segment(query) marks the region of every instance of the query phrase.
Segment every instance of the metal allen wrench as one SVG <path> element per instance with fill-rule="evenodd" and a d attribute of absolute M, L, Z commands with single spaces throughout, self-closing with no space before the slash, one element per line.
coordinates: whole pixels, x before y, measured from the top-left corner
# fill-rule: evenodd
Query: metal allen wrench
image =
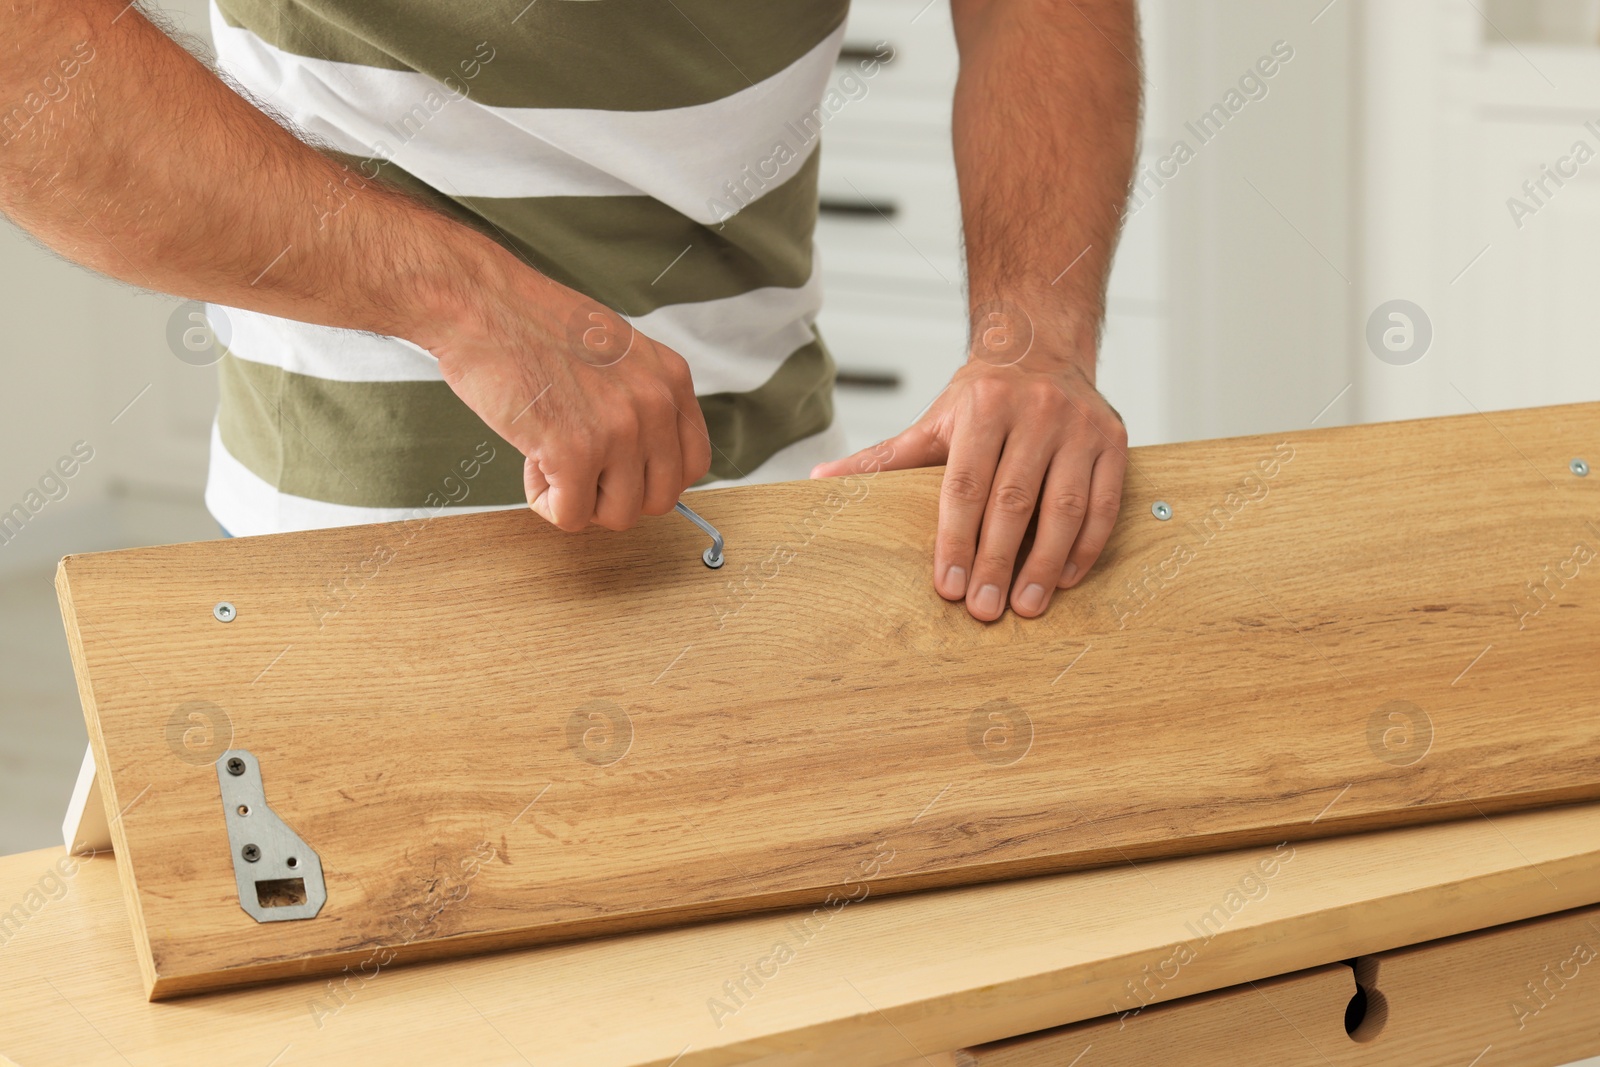
<path fill-rule="evenodd" d="M 702 530 L 712 539 L 712 543 L 702 554 L 703 561 L 708 568 L 717 569 L 724 565 L 724 539 L 717 529 L 681 501 L 676 504 L 676 510 Z"/>

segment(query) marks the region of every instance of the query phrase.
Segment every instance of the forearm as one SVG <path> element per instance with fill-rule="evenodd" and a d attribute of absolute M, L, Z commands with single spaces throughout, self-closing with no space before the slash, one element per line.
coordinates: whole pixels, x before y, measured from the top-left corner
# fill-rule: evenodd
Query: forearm
<path fill-rule="evenodd" d="M 0 58 L 0 210 L 55 252 L 95 270 L 145 288 L 326 325 L 393 334 L 426 344 L 428 328 L 456 300 L 467 279 L 515 272 L 517 262 L 490 240 L 316 151 L 272 121 L 121 0 L 3 0 L 7 30 Z"/>
<path fill-rule="evenodd" d="M 1139 44 L 1134 0 L 952 0 L 961 64 L 955 98 L 953 136 L 962 207 L 971 305 L 976 310 L 999 301 L 1023 309 L 1033 321 L 1036 348 L 1073 362 L 1092 382 L 1097 335 L 1104 312 L 1105 289 L 1136 154 L 1140 99 Z"/>

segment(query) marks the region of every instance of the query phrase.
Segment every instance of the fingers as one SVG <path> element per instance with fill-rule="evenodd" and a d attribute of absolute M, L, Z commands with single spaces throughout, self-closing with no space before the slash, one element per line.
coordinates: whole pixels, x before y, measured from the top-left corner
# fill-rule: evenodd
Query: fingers
<path fill-rule="evenodd" d="M 651 514 L 659 514 L 671 509 L 682 492 L 703 478 L 710 468 L 712 450 L 704 415 L 694 391 L 692 379 L 687 363 L 675 353 L 662 348 L 663 382 L 660 386 L 671 410 L 672 422 L 657 444 L 652 446 L 648 463 L 653 466 L 661 455 L 673 450 L 677 455 L 663 473 L 662 485 L 676 482 L 662 511 L 649 510 Z M 651 491 L 646 507 L 652 509 L 662 501 Z M 676 472 L 667 475 L 674 466 Z M 659 490 L 665 496 L 666 488 Z"/>
<path fill-rule="evenodd" d="M 925 422 L 919 422 L 894 437 L 863 449 L 849 456 L 815 466 L 809 475 L 814 479 L 888 470 L 899 470 L 938 465 L 946 461 L 947 449 L 943 442 Z"/>
<path fill-rule="evenodd" d="M 1051 460 L 1038 503 L 1038 525 L 1033 545 L 1019 573 L 1011 595 L 1012 608 L 1021 616 L 1034 617 L 1043 613 L 1062 576 L 1074 544 L 1079 538 L 1089 509 L 1092 473 L 1097 461 L 1096 451 L 1089 447 L 1078 446 L 1061 449 Z"/>
<path fill-rule="evenodd" d="M 525 488 L 530 508 L 560 529 L 572 532 L 585 528 L 594 514 L 598 488 L 598 465 L 591 460 L 575 458 L 568 462 L 558 463 L 537 454 L 529 456 L 525 462 Z"/>
<path fill-rule="evenodd" d="M 935 547 L 934 577 L 936 590 L 949 601 L 967 598 L 979 534 L 1006 433 L 994 420 L 971 419 L 952 437 L 940 496 L 938 530 Z M 1003 594 L 992 618 L 997 617 L 1004 604 Z"/>
<path fill-rule="evenodd" d="M 678 448 L 680 459 L 680 469 L 678 494 L 696 483 L 709 472 L 712 455 L 711 443 L 703 415 L 697 399 L 691 395 L 687 406 L 681 408 L 677 416 Z M 674 494 L 673 503 L 678 499 Z"/>
<path fill-rule="evenodd" d="M 969 613 L 983 621 L 992 621 L 1003 614 L 1018 550 L 1032 518 L 1051 458 L 1049 440 L 1024 432 L 1014 434 L 1006 441 L 981 519 L 981 531 L 966 596 Z M 1063 559 L 1070 540 L 1059 550 Z"/>
<path fill-rule="evenodd" d="M 673 446 L 651 454 L 646 459 L 643 475 L 643 496 L 641 507 L 644 514 L 661 515 L 671 511 L 685 488 L 682 472 L 683 457 L 680 442 L 674 441 Z"/>
<path fill-rule="evenodd" d="M 1089 494 L 1088 512 L 1058 582 L 1060 588 L 1071 588 L 1081 581 L 1098 559 L 1110 536 L 1119 512 L 1127 462 L 1126 452 L 1119 448 L 1108 448 L 1100 453 L 1094 464 Z"/>
<path fill-rule="evenodd" d="M 593 520 L 595 524 L 607 529 L 619 531 L 630 529 L 637 521 L 643 511 L 644 497 L 645 469 L 635 449 L 602 472 L 598 483 Z"/>

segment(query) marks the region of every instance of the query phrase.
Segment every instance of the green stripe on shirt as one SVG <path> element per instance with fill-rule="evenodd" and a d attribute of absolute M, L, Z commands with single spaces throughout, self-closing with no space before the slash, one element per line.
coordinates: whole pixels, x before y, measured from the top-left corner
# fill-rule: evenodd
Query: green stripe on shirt
<path fill-rule="evenodd" d="M 518 451 L 489 429 L 443 381 L 339 381 L 306 375 L 228 355 L 218 363 L 222 399 L 218 429 L 230 455 L 281 492 L 336 504 L 367 507 L 423 507 L 458 463 L 473 458 L 486 440 L 506 462 L 487 463 L 474 483 L 473 504 L 514 504 L 524 501 L 521 460 Z M 779 449 L 831 425 L 833 363 L 820 339 L 793 352 L 765 384 L 748 392 L 714 394 L 698 397 L 714 447 L 710 479 L 737 478 L 753 470 Z"/>
<path fill-rule="evenodd" d="M 374 174 L 509 247 L 540 272 L 632 318 L 665 306 L 725 298 L 771 286 L 796 288 L 808 282 L 812 271 L 812 239 L 818 208 L 820 145 L 786 182 L 760 191 L 762 195 L 720 226 L 702 225 L 649 196 L 562 196 L 515 198 L 454 197 L 431 187 L 391 163 L 340 156 L 361 175 Z"/>
<path fill-rule="evenodd" d="M 494 61 L 483 65 L 473 84 L 473 98 L 489 106 L 648 111 L 693 106 L 724 98 L 781 72 L 824 40 L 845 20 L 848 0 L 738 0 L 556 0 L 441 3 L 437 0 L 218 0 L 218 8 L 231 25 L 244 27 L 281 50 L 312 58 L 427 74 L 437 80 L 464 77 L 467 64 L 483 60 L 480 44 L 493 49 Z"/>

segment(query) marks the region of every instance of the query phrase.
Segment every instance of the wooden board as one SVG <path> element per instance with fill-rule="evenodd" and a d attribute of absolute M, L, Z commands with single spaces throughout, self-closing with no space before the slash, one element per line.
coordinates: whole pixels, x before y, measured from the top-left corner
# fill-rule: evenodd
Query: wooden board
<path fill-rule="evenodd" d="M 929 1067 L 1058 1067 L 1083 1059 L 1100 1067 L 1206 1067 L 1223 1062 L 1238 1067 L 1272 1067 L 1301 1062 L 1340 1067 L 1462 1067 L 1469 1064 L 1560 1065 L 1600 1054 L 1600 986 L 1591 971 L 1600 968 L 1600 908 L 1589 907 L 1364 957 L 1164 1004 L 1128 1017 L 1116 1016 L 941 1055 L 922 1062 Z M 1359 988 L 1364 1001 L 1355 1013 L 1348 1012 Z"/>
<path fill-rule="evenodd" d="M 386 968 L 147 1004 L 113 859 L 104 856 L 70 865 L 61 891 L 48 876 L 63 856 L 59 848 L 0 859 L 0 917 L 17 902 L 31 913 L 18 927 L 0 928 L 0 1051 L 26 1067 L 113 1067 L 197 1063 L 220 1067 L 336 1067 L 355 1062 L 391 1065 L 475 1063 L 491 1067 L 720 1067 L 749 1063 L 775 1067 L 874 1067 L 1133 1009 L 1127 986 L 1171 956 L 1174 944 L 1197 942 L 1188 927 L 1232 892 L 1275 851 L 1269 847 L 857 902 L 837 913 L 802 943 L 795 931 L 806 914 L 778 913 L 394 969 Z M 1156 1004 L 1338 960 L 1600 901 L 1600 804 L 1306 841 L 1170 982 L 1153 990 Z M 793 956 L 755 988 L 747 975 L 782 942 Z M 746 983 L 736 1002 L 724 986 Z"/>
<path fill-rule="evenodd" d="M 1593 564 L 1573 561 L 1597 541 L 1600 478 L 1569 473 L 1571 456 L 1600 456 L 1600 404 L 1134 450 L 1123 520 L 1103 566 L 1041 619 L 982 625 L 937 597 L 929 581 L 938 471 L 705 492 L 693 503 L 728 536 L 728 567 L 704 569 L 699 532 L 672 515 L 623 533 L 560 534 L 520 511 L 66 558 L 57 581 L 147 983 L 154 997 L 354 965 L 379 950 L 415 959 L 780 907 L 1538 805 L 1600 794 L 1600 622 Z M 240 909 L 211 757 L 227 742 L 260 759 L 269 804 L 320 853 L 329 899 L 316 919 L 259 925 Z M 236 621 L 217 623 L 213 604 L 235 603 Z M 1156 498 L 1175 509 L 1171 522 L 1151 516 Z M 1543 580 L 1548 604 L 1526 590 Z"/>

